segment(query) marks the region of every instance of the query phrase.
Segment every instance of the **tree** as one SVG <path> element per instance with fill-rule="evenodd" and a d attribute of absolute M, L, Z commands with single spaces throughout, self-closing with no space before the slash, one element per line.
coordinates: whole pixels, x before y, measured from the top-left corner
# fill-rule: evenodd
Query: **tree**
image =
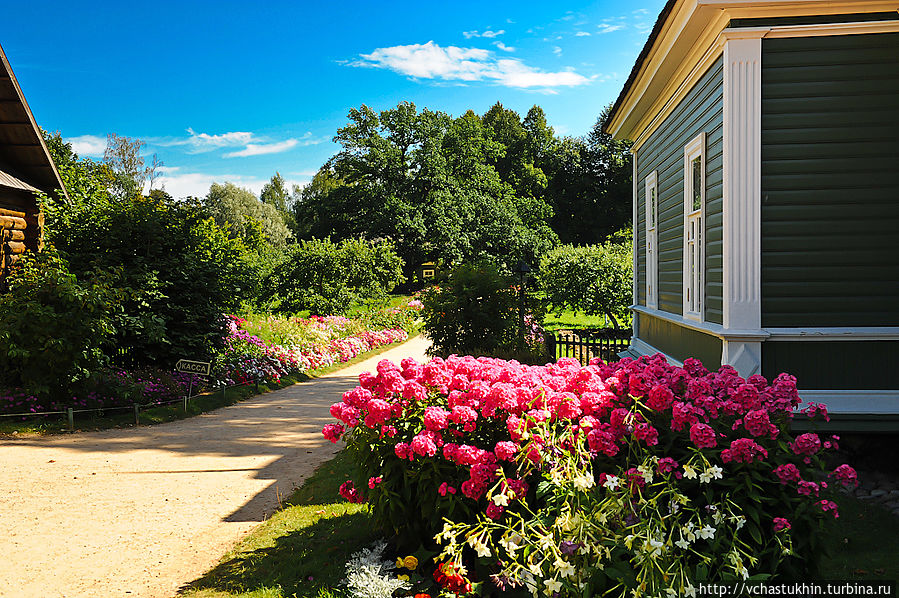
<path fill-rule="evenodd" d="M 632 302 L 632 267 L 630 241 L 600 245 L 584 246 L 562 245 L 548 252 L 541 260 L 538 276 L 540 286 L 553 308 L 560 312 L 567 308 L 590 315 L 604 314 L 611 320 L 615 328 L 619 327 L 618 319 Z M 618 242 L 631 237 L 627 231 L 617 237 Z"/>
<path fill-rule="evenodd" d="M 271 205 L 280 212 L 287 212 L 287 203 L 290 195 L 286 185 L 286 180 L 277 172 L 271 177 L 270 182 L 265 184 L 262 189 L 259 200 L 266 204 Z"/>
<path fill-rule="evenodd" d="M 203 203 L 218 225 L 227 228 L 231 237 L 243 240 L 248 247 L 258 248 L 264 241 L 283 248 L 290 233 L 277 210 L 273 205 L 260 202 L 251 191 L 237 186 L 229 181 L 224 184 L 213 183 Z"/>
<path fill-rule="evenodd" d="M 104 163 L 109 167 L 113 174 L 114 180 L 110 191 L 114 197 L 123 198 L 140 194 L 151 169 L 144 166 L 144 159 L 141 155 L 141 149 L 147 144 L 139 139 L 133 139 L 110 132 L 107 136 L 107 146 L 104 152 Z M 155 173 L 155 163 L 153 168 Z"/>

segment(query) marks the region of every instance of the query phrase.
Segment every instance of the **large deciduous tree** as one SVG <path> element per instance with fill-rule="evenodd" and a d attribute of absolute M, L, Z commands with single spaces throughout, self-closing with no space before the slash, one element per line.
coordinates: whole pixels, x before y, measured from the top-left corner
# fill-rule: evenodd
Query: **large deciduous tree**
<path fill-rule="evenodd" d="M 283 248 L 290 233 L 274 205 L 262 202 L 249 190 L 228 182 L 224 184 L 212 183 L 203 204 L 220 226 L 227 226 L 232 237 L 240 238 L 250 247 L 257 247 L 264 241 Z"/>

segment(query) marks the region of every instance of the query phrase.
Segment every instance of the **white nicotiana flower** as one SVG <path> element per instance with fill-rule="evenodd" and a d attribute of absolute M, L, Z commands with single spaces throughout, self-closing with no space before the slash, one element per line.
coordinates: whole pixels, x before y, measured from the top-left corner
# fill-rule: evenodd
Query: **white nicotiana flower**
<path fill-rule="evenodd" d="M 737 516 L 734 520 L 735 525 L 737 530 L 739 530 L 743 527 L 746 522 L 746 521 L 745 517 L 741 516 Z"/>
<path fill-rule="evenodd" d="M 696 589 L 690 584 L 688 584 L 684 590 L 684 595 L 691 598 L 695 598 L 696 596 Z"/>
<path fill-rule="evenodd" d="M 688 522 L 682 529 L 682 535 L 690 542 L 696 541 L 696 534 L 693 532 L 694 526 L 693 522 Z"/>
<path fill-rule="evenodd" d="M 722 511 L 718 510 L 714 512 L 713 517 L 714 522 L 719 525 L 724 519 L 724 515 L 720 512 Z"/>
<path fill-rule="evenodd" d="M 588 473 L 574 478 L 573 482 L 576 489 L 580 490 L 585 491 L 593 487 L 595 483 L 594 479 L 592 475 Z"/>
<path fill-rule="evenodd" d="M 605 480 L 603 486 L 610 490 L 614 490 L 618 488 L 620 484 L 620 480 L 617 476 L 611 475 L 607 475 Z"/>
<path fill-rule="evenodd" d="M 646 483 L 652 483 L 654 475 L 652 468 L 644 465 L 637 466 L 637 471 L 641 474 Z"/>
<path fill-rule="evenodd" d="M 736 573 L 741 576 L 744 580 L 749 577 L 749 573 L 746 567 L 743 564 L 741 559 L 739 562 L 735 564 Z"/>
<path fill-rule="evenodd" d="M 699 475 L 699 479 L 700 483 L 709 484 L 712 478 L 712 474 L 709 471 L 708 469 L 700 474 Z"/>
<path fill-rule="evenodd" d="M 681 538 L 681 539 L 675 542 L 675 545 L 684 550 L 686 550 L 689 548 L 690 544 L 688 541 L 683 538 Z"/>
<path fill-rule="evenodd" d="M 539 577 L 543 575 L 541 567 L 537 564 L 532 562 L 528 564 L 528 571 L 535 576 Z"/>
<path fill-rule="evenodd" d="M 559 558 L 553 563 L 553 567 L 559 572 L 560 577 L 573 577 L 576 571 L 575 567 L 568 562 L 563 559 Z"/>
<path fill-rule="evenodd" d="M 502 538 L 499 542 L 500 545 L 513 559 L 516 551 L 521 547 L 519 543 L 522 538 L 516 534 L 511 537 L 506 537 Z"/>
<path fill-rule="evenodd" d="M 707 524 L 702 528 L 698 532 L 699 537 L 703 539 L 712 539 L 715 535 L 716 529 L 712 527 Z"/>
<path fill-rule="evenodd" d="M 667 598 L 677 598 L 677 591 L 672 588 L 666 588 L 665 590 Z"/>
<path fill-rule="evenodd" d="M 557 486 L 562 486 L 564 479 L 563 473 L 557 469 L 553 469 L 551 473 L 551 477 L 550 479 L 551 483 Z"/>
<path fill-rule="evenodd" d="M 491 557 L 491 552 L 489 548 L 486 544 L 481 541 L 480 537 L 474 536 L 470 536 L 467 541 L 470 546 L 474 549 L 479 557 Z"/>
<path fill-rule="evenodd" d="M 562 585 L 560 582 L 554 579 L 547 579 L 549 580 L 544 580 L 544 584 L 547 590 L 550 595 L 557 592 L 561 589 Z"/>
<path fill-rule="evenodd" d="M 626 537 L 624 541 L 625 545 L 628 550 L 632 550 L 632 545 L 634 538 L 636 537 L 632 534 Z"/>
<path fill-rule="evenodd" d="M 549 553 L 553 552 L 555 547 L 555 543 L 551 535 L 540 535 L 539 538 L 538 543 L 543 551 Z"/>
<path fill-rule="evenodd" d="M 497 506 L 508 506 L 509 502 L 508 495 L 500 493 L 502 494 L 497 494 L 492 497 L 493 503 Z"/>
<path fill-rule="evenodd" d="M 697 477 L 697 473 L 695 469 L 689 464 L 683 465 L 684 473 L 684 478 L 689 479 L 694 479 Z"/>

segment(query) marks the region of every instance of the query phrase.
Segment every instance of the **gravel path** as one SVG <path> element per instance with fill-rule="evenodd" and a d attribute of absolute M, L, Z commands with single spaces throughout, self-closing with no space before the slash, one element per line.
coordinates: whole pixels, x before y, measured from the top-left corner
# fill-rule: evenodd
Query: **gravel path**
<path fill-rule="evenodd" d="M 373 370 L 378 360 L 413 357 L 422 362 L 429 341 L 419 336 L 385 353 L 338 372 L 186 420 L 154 426 L 70 435 L 3 440 L 0 444 L 0 550 L 0 596 L 14 598 L 130 597 L 167 598 L 216 564 L 221 555 L 278 507 L 279 497 L 287 497 L 316 467 L 334 455 L 337 447 L 322 438 L 320 428 L 331 420 L 327 408 L 357 383 L 359 372 Z"/>

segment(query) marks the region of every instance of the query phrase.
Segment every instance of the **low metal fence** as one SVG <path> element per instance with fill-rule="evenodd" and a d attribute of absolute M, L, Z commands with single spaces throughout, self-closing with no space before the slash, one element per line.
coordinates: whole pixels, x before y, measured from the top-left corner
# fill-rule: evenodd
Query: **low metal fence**
<path fill-rule="evenodd" d="M 565 357 L 577 359 L 586 366 L 590 359 L 597 357 L 605 361 L 618 361 L 618 353 L 627 349 L 630 343 L 632 332 L 630 328 L 622 329 L 608 328 L 604 329 L 558 330 L 546 335 L 546 344 L 548 356 L 553 361 Z"/>

